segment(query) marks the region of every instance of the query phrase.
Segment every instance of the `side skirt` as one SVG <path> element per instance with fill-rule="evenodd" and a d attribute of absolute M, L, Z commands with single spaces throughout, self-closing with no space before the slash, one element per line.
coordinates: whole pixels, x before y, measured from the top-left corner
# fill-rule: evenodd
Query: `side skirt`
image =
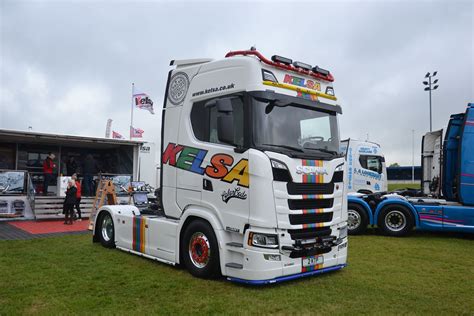
<path fill-rule="evenodd" d="M 168 264 L 174 266 L 176 265 L 176 263 L 156 257 L 146 254 L 132 250 L 125 248 L 117 246 L 116 247 L 117 249 L 140 256 L 153 260 Z"/>

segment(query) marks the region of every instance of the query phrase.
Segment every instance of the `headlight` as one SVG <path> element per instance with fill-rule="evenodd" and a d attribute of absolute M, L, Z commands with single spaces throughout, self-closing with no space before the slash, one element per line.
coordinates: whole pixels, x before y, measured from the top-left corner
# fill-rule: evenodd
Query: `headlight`
<path fill-rule="evenodd" d="M 287 166 L 283 163 L 277 160 L 275 160 L 271 159 L 271 163 L 273 168 L 288 170 Z"/>
<path fill-rule="evenodd" d="M 265 234 L 250 232 L 249 234 L 248 245 L 257 247 L 268 248 L 278 248 L 278 236 L 273 234 Z"/>

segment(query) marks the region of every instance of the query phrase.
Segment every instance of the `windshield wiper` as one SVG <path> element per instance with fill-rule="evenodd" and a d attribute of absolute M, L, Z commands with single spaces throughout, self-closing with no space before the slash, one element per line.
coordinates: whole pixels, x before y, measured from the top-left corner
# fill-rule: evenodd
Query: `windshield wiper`
<path fill-rule="evenodd" d="M 286 145 L 267 144 L 263 144 L 261 145 L 267 146 L 278 147 L 287 149 L 292 150 L 299 152 L 303 152 L 305 151 L 299 148 Z"/>
<path fill-rule="evenodd" d="M 331 154 L 336 156 L 340 156 L 341 154 L 339 152 L 332 150 L 330 150 L 322 148 L 318 148 L 304 147 L 305 149 L 316 150 L 326 153 Z"/>

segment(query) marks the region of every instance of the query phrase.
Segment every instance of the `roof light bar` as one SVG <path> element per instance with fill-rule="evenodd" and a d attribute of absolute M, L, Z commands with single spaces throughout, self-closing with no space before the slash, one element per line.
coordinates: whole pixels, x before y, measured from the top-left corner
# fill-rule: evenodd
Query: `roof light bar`
<path fill-rule="evenodd" d="M 226 58 L 235 56 L 240 55 L 246 56 L 247 55 L 251 55 L 255 56 L 262 62 L 268 65 L 278 68 L 283 69 L 294 72 L 311 76 L 311 77 L 332 82 L 334 78 L 330 72 L 315 66 L 312 70 L 307 70 L 303 68 L 299 68 L 291 64 L 286 64 L 279 62 L 275 62 L 266 58 L 256 50 L 244 50 L 242 51 L 238 51 L 230 52 L 225 55 Z M 320 71 L 315 72 L 315 67 L 316 68 Z"/>
<path fill-rule="evenodd" d="M 275 62 L 282 63 L 287 65 L 291 65 L 293 61 L 291 59 L 284 57 L 276 55 L 273 55 L 271 58 L 272 61 Z"/>
<path fill-rule="evenodd" d="M 311 71 L 312 70 L 312 66 L 308 64 L 302 62 L 296 61 L 294 61 L 293 64 L 295 67 L 304 69 L 308 71 Z"/>

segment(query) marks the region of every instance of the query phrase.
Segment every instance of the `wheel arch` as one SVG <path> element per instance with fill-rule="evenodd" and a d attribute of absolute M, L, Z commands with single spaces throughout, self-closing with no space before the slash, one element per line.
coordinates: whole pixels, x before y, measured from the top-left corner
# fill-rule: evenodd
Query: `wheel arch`
<path fill-rule="evenodd" d="M 97 236 L 98 230 L 97 225 L 98 221 L 102 215 L 102 214 L 106 213 L 110 214 L 114 223 L 114 226 L 117 221 L 117 215 L 121 212 L 125 213 L 125 211 L 127 211 L 133 214 L 139 215 L 140 211 L 135 206 L 127 205 L 107 205 L 103 206 L 98 210 L 94 220 L 93 231 L 93 240 L 94 242 L 98 242 L 98 234 Z M 118 236 L 114 236 L 116 242 Z"/>
<path fill-rule="evenodd" d="M 415 227 L 419 227 L 419 219 L 418 214 L 412 204 L 404 200 L 400 199 L 389 199 L 382 201 L 377 207 L 374 216 L 374 223 L 378 222 L 380 212 L 385 208 L 390 205 L 394 204 L 403 206 L 409 210 L 412 214 L 415 222 Z"/>
<path fill-rule="evenodd" d="M 362 198 L 356 197 L 348 196 L 348 210 L 349 208 L 349 204 L 357 204 L 363 208 L 367 214 L 369 221 L 369 225 L 374 225 L 374 217 L 373 212 L 372 212 L 370 207 L 367 202 L 365 202 Z"/>
<path fill-rule="evenodd" d="M 219 249 L 220 256 L 221 268 L 222 270 L 223 256 L 223 244 L 224 240 L 223 231 L 223 226 L 218 217 L 216 216 L 209 210 L 200 206 L 192 205 L 186 207 L 180 219 L 180 222 L 177 229 L 176 247 L 177 251 L 175 260 L 177 264 L 181 262 L 181 248 L 180 246 L 183 234 L 188 225 L 195 220 L 202 220 L 210 224 L 213 230 L 217 240 Z"/>

